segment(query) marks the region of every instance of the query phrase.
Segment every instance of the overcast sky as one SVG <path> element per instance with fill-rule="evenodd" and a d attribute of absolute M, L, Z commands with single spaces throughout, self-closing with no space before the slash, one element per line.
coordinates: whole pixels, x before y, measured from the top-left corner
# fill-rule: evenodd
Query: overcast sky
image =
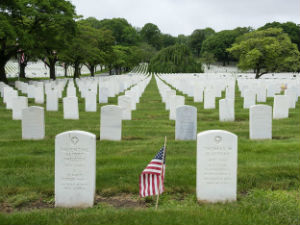
<path fill-rule="evenodd" d="M 91 16 L 100 20 L 106 18 L 112 18 L 119 17 L 124 18 L 135 27 L 143 27 L 143 25 L 150 22 L 156 24 L 163 33 L 168 33 L 176 36 L 180 34 L 190 35 L 196 29 L 201 29 L 210 27 L 217 31 L 235 28 L 239 26 L 243 27 L 250 26 L 254 28 L 258 28 L 266 23 L 275 21 L 282 22 L 292 21 L 300 25 L 300 0 L 70 0 L 76 7 L 77 14 L 82 15 L 86 18 Z"/>

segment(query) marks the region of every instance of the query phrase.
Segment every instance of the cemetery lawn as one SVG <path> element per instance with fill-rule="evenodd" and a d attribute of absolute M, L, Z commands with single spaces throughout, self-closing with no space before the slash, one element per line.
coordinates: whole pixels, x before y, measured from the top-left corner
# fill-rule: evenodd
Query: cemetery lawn
<path fill-rule="evenodd" d="M 297 103 L 296 109 L 291 109 L 289 119 L 273 120 L 273 140 L 261 141 L 249 140 L 249 117 L 248 110 L 242 108 L 243 101 L 237 91 L 235 106 L 236 122 L 219 122 L 218 109 L 212 110 L 203 110 L 203 103 L 193 103 L 193 99 L 185 96 L 186 105 L 198 106 L 198 132 L 213 129 L 222 129 L 235 133 L 238 137 L 238 200 L 232 203 L 216 204 L 198 203 L 195 196 L 196 182 L 196 141 L 175 141 L 175 121 L 170 121 L 168 113 L 164 108 L 153 77 L 137 105 L 137 110 L 132 112 L 132 121 L 122 121 L 122 142 L 99 141 L 100 109 L 104 104 L 98 104 L 98 113 L 84 112 L 84 100 L 79 98 L 80 120 L 63 120 L 62 102 L 60 98 L 59 112 L 45 112 L 46 138 L 40 141 L 21 141 L 21 122 L 12 120 L 11 110 L 6 110 L 1 97 L 0 105 L 0 224 L 164 224 L 261 224 L 266 225 L 299 224 L 300 212 L 299 186 L 300 182 L 299 168 L 300 132 L 300 102 Z M 67 130 L 83 130 L 97 135 L 96 183 L 96 199 L 94 208 L 84 209 L 70 209 L 54 208 L 54 140 L 56 135 Z M 150 198 L 142 199 L 138 197 L 140 173 L 163 145 L 165 135 L 168 139 L 167 148 L 165 191 L 160 197 L 158 211 L 154 209 L 155 199 Z M 108 99 L 110 104 L 117 104 L 117 97 Z M 273 98 L 268 98 L 267 104 L 273 105 Z M 35 105 L 31 98 L 28 105 Z"/>

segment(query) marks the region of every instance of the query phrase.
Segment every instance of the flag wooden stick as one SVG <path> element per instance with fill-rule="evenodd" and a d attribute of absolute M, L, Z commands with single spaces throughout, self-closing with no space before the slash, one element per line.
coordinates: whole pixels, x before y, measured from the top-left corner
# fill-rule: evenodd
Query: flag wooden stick
<path fill-rule="evenodd" d="M 164 144 L 164 148 L 162 160 L 161 175 L 163 172 L 163 168 L 165 155 L 166 149 L 167 137 L 165 136 Z M 161 184 L 162 180 L 160 180 L 159 188 L 156 200 L 155 210 L 157 210 L 158 206 L 159 199 L 160 193 Z"/>

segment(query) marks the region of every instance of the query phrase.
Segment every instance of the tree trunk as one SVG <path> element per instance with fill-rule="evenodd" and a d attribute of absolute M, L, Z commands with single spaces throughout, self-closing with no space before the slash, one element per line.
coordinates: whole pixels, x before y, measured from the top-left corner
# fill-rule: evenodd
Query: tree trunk
<path fill-rule="evenodd" d="M 6 83 L 8 82 L 7 78 L 6 77 L 5 66 L 7 62 L 8 61 L 0 61 L 0 81 L 2 81 Z"/>
<path fill-rule="evenodd" d="M 102 65 L 100 65 L 100 66 L 100 70 L 102 73 L 103 69 Z"/>
<path fill-rule="evenodd" d="M 67 77 L 68 76 L 67 72 L 68 68 L 68 66 L 65 62 L 64 67 L 64 76 Z"/>
<path fill-rule="evenodd" d="M 74 79 L 79 77 L 80 73 L 79 74 L 80 69 L 79 68 L 79 63 L 77 62 L 75 62 L 74 67 Z"/>
<path fill-rule="evenodd" d="M 256 74 L 255 79 L 258 79 L 260 76 L 259 72 L 260 74 L 260 68 L 256 68 Z"/>
<path fill-rule="evenodd" d="M 94 65 L 90 65 L 89 67 L 90 71 L 92 77 L 94 77 L 95 71 L 95 66 Z"/>
<path fill-rule="evenodd" d="M 225 68 L 226 64 L 226 61 L 224 59 L 223 61 L 223 65 Z"/>
<path fill-rule="evenodd" d="M 55 70 L 55 66 L 56 60 L 52 59 L 50 60 L 49 58 L 49 63 L 50 75 L 50 79 L 51 79 L 55 80 L 56 78 Z"/>
<path fill-rule="evenodd" d="M 19 63 L 20 67 L 19 66 L 20 69 L 19 74 L 19 78 L 26 78 L 25 73 L 25 69 L 27 65 L 27 62 L 23 62 L 25 63 Z"/>

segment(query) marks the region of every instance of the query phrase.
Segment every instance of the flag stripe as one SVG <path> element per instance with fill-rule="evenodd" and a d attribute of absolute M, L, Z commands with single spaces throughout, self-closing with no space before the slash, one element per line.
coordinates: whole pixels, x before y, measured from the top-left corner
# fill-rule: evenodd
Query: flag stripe
<path fill-rule="evenodd" d="M 140 189 L 140 196 L 143 197 L 156 195 L 164 192 L 164 184 L 165 162 L 165 149 L 164 147 L 160 149 L 160 150 L 147 166 L 142 172 L 140 176 L 140 185 L 139 183 Z"/>

